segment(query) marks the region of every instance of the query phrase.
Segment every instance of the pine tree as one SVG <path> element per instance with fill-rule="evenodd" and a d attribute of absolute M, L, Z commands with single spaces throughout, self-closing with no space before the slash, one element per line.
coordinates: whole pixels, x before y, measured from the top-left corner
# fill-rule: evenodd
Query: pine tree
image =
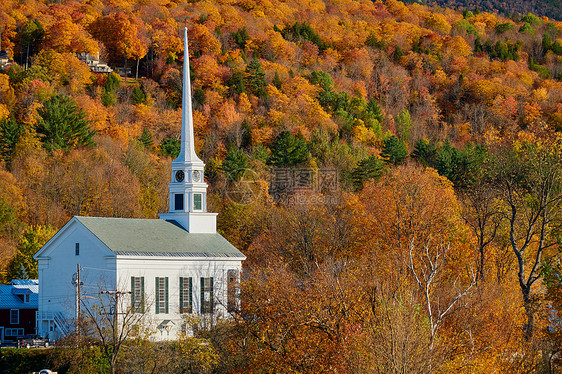
<path fill-rule="evenodd" d="M 60 94 L 54 96 L 44 103 L 44 107 L 39 110 L 40 120 L 39 118 L 36 131 L 41 136 L 44 147 L 48 150 L 59 149 L 65 151 L 82 146 L 94 145 L 93 137 L 97 131 L 91 129 L 85 113 L 70 97 Z"/>
<path fill-rule="evenodd" d="M 392 136 L 385 140 L 383 149 L 381 153 L 382 158 L 387 162 L 397 165 L 402 163 L 406 158 L 408 156 L 408 152 L 403 142 L 399 140 L 396 136 L 392 135 Z"/>
<path fill-rule="evenodd" d="M 13 117 L 4 120 L 0 124 L 0 156 L 6 163 L 9 168 L 11 161 L 11 157 L 14 149 L 19 139 L 21 130 L 21 126 L 17 124 Z"/>
<path fill-rule="evenodd" d="M 265 74 L 262 69 L 261 64 L 258 60 L 253 60 L 247 65 L 246 72 L 246 79 L 247 85 L 250 89 L 252 93 L 259 97 L 264 97 L 266 94 L 265 88 L 267 84 L 265 80 Z"/>
<path fill-rule="evenodd" d="M 269 165 L 280 166 L 293 166 L 302 163 L 307 160 L 308 154 L 308 148 L 303 138 L 293 136 L 289 131 L 282 131 L 277 137 L 271 145 L 271 149 L 272 153 L 268 161 Z"/>
<path fill-rule="evenodd" d="M 222 164 L 222 169 L 226 176 L 229 181 L 237 182 L 244 174 L 249 165 L 248 156 L 241 150 L 237 149 L 234 147 L 230 147 L 225 159 Z"/>

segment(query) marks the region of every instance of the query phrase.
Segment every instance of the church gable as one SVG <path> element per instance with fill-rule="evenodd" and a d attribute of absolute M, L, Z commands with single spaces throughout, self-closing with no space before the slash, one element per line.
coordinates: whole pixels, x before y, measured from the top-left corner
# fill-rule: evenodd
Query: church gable
<path fill-rule="evenodd" d="M 38 260 L 43 259 L 49 259 L 55 256 L 74 256 L 85 255 L 86 251 L 90 252 L 95 248 L 96 256 L 113 257 L 116 255 L 86 227 L 77 219 L 80 217 L 74 217 L 61 228 L 33 257 Z"/>

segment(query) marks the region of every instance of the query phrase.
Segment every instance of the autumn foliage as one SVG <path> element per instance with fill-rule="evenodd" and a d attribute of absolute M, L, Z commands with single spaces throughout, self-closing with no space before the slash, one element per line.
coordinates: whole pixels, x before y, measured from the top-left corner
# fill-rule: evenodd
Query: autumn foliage
<path fill-rule="evenodd" d="M 184 27 L 188 27 L 196 151 L 207 165 L 205 176 L 210 186 L 209 209 L 219 212 L 219 231 L 248 256 L 242 281 L 240 310 L 205 333 L 213 344 L 211 369 L 220 372 L 370 372 L 375 373 L 404 372 L 555 372 L 560 369 L 560 278 L 562 82 L 562 23 L 530 14 L 511 18 L 472 9 L 462 11 L 403 2 L 266 0 L 215 1 L 121 0 L 54 2 L 4 0 L 0 12 L 1 46 L 14 62 L 0 71 L 0 240 L 2 279 L 34 274 L 31 252 L 74 215 L 157 218 L 157 213 L 167 211 L 169 164 L 179 149 Z M 116 70 L 112 74 L 93 73 L 85 62 L 100 59 Z M 280 190 L 274 183 L 284 176 L 295 184 Z M 336 176 L 331 185 L 322 185 L 325 175 Z"/>

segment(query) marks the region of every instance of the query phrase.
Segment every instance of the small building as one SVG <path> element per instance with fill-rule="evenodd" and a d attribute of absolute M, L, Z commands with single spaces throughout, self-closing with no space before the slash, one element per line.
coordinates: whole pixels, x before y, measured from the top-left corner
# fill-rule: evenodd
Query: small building
<path fill-rule="evenodd" d="M 4 69 L 9 67 L 10 66 L 14 63 L 9 57 L 9 52 L 7 51 L 0 51 L 0 69 Z"/>
<path fill-rule="evenodd" d="M 85 63 L 89 67 L 92 72 L 99 73 L 104 73 L 108 74 L 114 71 L 105 62 L 99 60 L 99 52 L 94 57 L 88 53 L 81 53 L 77 55 L 77 58 Z"/>
<path fill-rule="evenodd" d="M 14 279 L 7 285 L 0 285 L 0 338 L 2 342 L 7 341 L 15 341 L 17 338 L 27 334 L 35 334 L 36 330 L 36 313 L 38 309 L 38 299 L 39 285 L 38 280 L 18 279 Z"/>

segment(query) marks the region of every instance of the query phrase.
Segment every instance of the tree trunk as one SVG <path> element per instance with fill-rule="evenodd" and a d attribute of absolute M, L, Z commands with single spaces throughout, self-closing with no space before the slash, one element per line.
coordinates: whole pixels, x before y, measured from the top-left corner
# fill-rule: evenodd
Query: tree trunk
<path fill-rule="evenodd" d="M 138 76 L 139 62 L 140 60 L 141 59 L 137 58 L 136 71 L 136 78 L 134 79 L 138 80 Z"/>

